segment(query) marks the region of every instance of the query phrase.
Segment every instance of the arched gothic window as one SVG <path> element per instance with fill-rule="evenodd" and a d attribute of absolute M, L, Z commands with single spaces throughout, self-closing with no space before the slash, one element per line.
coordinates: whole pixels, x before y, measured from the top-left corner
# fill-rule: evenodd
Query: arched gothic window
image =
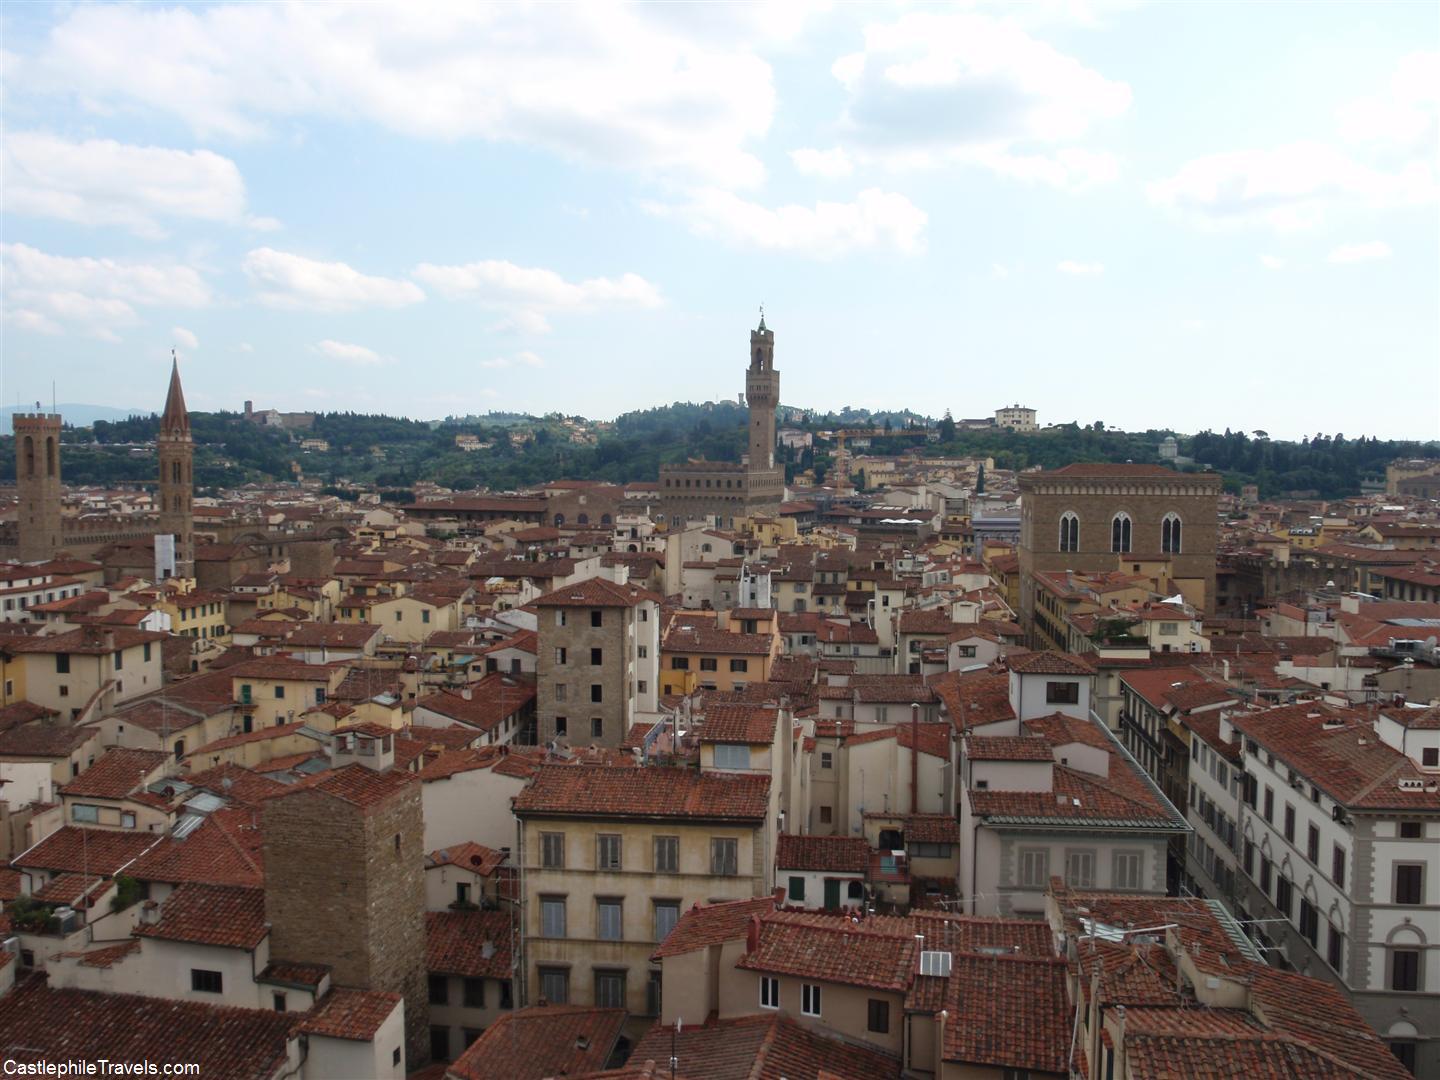
<path fill-rule="evenodd" d="M 1182 552 L 1182 523 L 1177 513 L 1171 512 L 1166 515 L 1162 522 L 1162 552 L 1177 554 Z"/>
<path fill-rule="evenodd" d="M 1123 553 L 1131 551 L 1132 541 L 1132 523 L 1128 514 L 1120 512 L 1112 519 L 1112 552 Z"/>
<path fill-rule="evenodd" d="M 1059 535 L 1059 551 L 1064 552 L 1073 552 L 1078 551 L 1078 516 L 1072 512 L 1067 512 L 1060 518 Z"/>

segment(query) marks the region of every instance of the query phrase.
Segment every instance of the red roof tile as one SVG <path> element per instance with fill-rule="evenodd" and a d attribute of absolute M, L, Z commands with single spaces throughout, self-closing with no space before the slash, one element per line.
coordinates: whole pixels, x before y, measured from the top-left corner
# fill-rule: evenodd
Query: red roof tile
<path fill-rule="evenodd" d="M 134 931 L 139 936 L 180 942 L 250 950 L 255 949 L 268 933 L 263 889 L 197 884 L 181 884 L 160 905 L 159 920 L 152 924 L 141 923 Z"/>
<path fill-rule="evenodd" d="M 626 1017 L 624 1009 L 600 1009 L 559 1005 L 542 1005 L 503 1014 L 451 1065 L 449 1074 L 462 1080 L 534 1080 L 603 1070 L 614 1050 Z"/>
<path fill-rule="evenodd" d="M 777 837 L 775 863 L 777 872 L 792 870 L 840 872 L 863 874 L 868 870 L 869 848 L 867 841 L 862 837 L 781 834 Z"/>
<path fill-rule="evenodd" d="M 901 1074 L 899 1059 L 853 1041 L 841 1041 L 777 1013 L 720 1020 L 712 1017 L 700 1025 L 686 1024 L 676 1040 L 677 1075 L 712 1080 L 818 1080 L 837 1077 L 846 1080 L 896 1080 Z M 668 1065 L 672 1028 L 655 1024 L 631 1053 L 630 1063 L 654 1061 L 667 1066 L 653 1073 L 657 1080 L 669 1076 Z"/>
<path fill-rule="evenodd" d="M 537 607 L 631 607 L 647 601 L 659 604 L 663 598 L 652 592 L 633 585 L 619 585 L 611 581 L 597 577 L 571 584 L 555 590 L 533 601 Z"/>
<path fill-rule="evenodd" d="M 652 958 L 679 955 L 744 936 L 752 916 L 763 915 L 775 911 L 775 897 L 765 896 L 752 899 L 708 904 L 696 904 L 682 914 L 675 926 L 652 955 Z"/>
<path fill-rule="evenodd" d="M 111 877 L 162 838 L 154 834 L 125 832 L 105 829 L 64 826 L 12 860 L 12 864 L 23 869 L 34 868 L 56 871 L 87 872 Z"/>
<path fill-rule="evenodd" d="M 824 923 L 803 919 L 791 920 L 778 912 L 761 920 L 758 946 L 735 963 L 738 968 L 900 992 L 907 990 L 916 964 L 916 945 L 913 936 L 875 931 L 842 917 L 831 917 Z"/>
<path fill-rule="evenodd" d="M 1074 1014 L 1066 994 L 1066 965 L 1062 960 L 1025 957 L 1003 957 L 962 953 L 954 955 L 945 1001 L 949 1014 L 942 1053 L 944 1061 L 1052 1073 L 1066 1073 Z"/>
<path fill-rule="evenodd" d="M 564 814 L 615 817 L 656 817 L 757 822 L 765 818 L 771 779 L 767 776 L 702 774 L 681 768 L 579 767 L 547 764 L 539 769 L 533 782 L 516 798 L 515 812 L 520 815 Z"/>
<path fill-rule="evenodd" d="M 778 715 L 777 709 L 760 705 L 738 704 L 711 704 L 706 701 L 703 722 L 696 730 L 701 742 L 756 745 L 760 744 L 769 745 L 774 742 Z"/>
<path fill-rule="evenodd" d="M 382 1025 L 394 1012 L 403 1006 L 400 994 L 372 990 L 350 989 L 335 989 L 302 1018 L 295 1029 L 302 1034 L 366 1042 L 373 1040 Z"/>
<path fill-rule="evenodd" d="M 428 911 L 426 915 L 427 955 L 426 966 L 429 973 L 479 978 L 508 979 L 513 977 L 511 948 L 515 926 L 509 911 Z"/>

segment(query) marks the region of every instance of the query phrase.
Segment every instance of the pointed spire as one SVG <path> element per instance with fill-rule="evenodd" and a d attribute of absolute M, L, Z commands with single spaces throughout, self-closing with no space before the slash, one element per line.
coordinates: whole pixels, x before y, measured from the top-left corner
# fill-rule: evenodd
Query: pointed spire
<path fill-rule="evenodd" d="M 190 422 L 183 395 L 178 368 L 178 359 L 172 349 L 172 370 L 165 407 L 161 422 L 162 433 L 189 436 L 190 432 Z"/>

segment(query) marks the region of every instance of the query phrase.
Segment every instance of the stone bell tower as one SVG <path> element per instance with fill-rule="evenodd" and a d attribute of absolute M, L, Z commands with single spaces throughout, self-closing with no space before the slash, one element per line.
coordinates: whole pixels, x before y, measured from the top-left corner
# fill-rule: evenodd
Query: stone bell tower
<path fill-rule="evenodd" d="M 43 413 L 38 403 L 34 413 L 14 413 L 12 420 L 15 442 L 18 507 L 18 557 L 21 562 L 39 562 L 52 558 L 62 545 L 62 491 L 60 458 L 61 416 L 57 413 Z"/>
<path fill-rule="evenodd" d="M 173 535 L 175 544 L 175 576 L 185 578 L 194 577 L 193 496 L 193 441 L 178 370 L 178 359 L 172 362 L 172 372 L 164 411 L 157 440 L 159 467 L 159 533 Z"/>
<path fill-rule="evenodd" d="M 749 410 L 750 431 L 748 469 L 752 473 L 773 469 L 776 435 L 775 418 L 779 395 L 779 374 L 774 367 L 774 333 L 766 327 L 762 310 L 759 327 L 750 334 L 750 363 L 746 376 L 746 398 Z"/>

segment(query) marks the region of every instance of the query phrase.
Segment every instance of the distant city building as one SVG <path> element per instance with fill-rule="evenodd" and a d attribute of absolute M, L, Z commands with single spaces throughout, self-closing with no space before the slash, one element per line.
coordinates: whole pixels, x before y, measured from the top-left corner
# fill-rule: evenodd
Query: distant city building
<path fill-rule="evenodd" d="M 779 373 L 774 367 L 774 332 L 765 326 L 763 314 L 758 328 L 751 332 L 750 364 L 747 371 L 745 395 L 749 410 L 749 453 L 743 464 L 696 460 L 682 464 L 662 466 L 660 484 L 663 513 L 673 527 L 681 525 L 687 520 L 714 517 L 721 526 L 733 527 L 735 520 L 759 512 L 776 512 L 784 498 L 784 469 L 775 465 L 776 424 L 775 419 L 779 395 Z"/>
<path fill-rule="evenodd" d="M 35 413 L 15 413 L 12 417 L 16 458 L 16 480 L 19 499 L 18 514 L 19 545 L 16 554 L 21 562 L 38 562 L 51 558 L 62 545 L 62 490 L 60 455 L 61 416 L 57 413 L 42 413 L 38 402 Z"/>
<path fill-rule="evenodd" d="M 1020 406 L 1016 404 L 1011 406 L 997 409 L 995 413 L 995 422 L 996 426 L 1020 432 L 1033 432 L 1038 430 L 1037 413 L 1035 409 Z"/>

